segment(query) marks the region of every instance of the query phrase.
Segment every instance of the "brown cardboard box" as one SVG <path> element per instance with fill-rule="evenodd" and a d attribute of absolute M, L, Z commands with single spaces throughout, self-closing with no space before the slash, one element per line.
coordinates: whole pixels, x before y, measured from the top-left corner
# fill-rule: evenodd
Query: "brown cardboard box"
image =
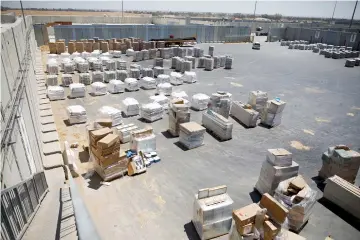
<path fill-rule="evenodd" d="M 253 232 L 253 228 L 254 224 L 252 223 L 248 223 L 250 224 L 247 224 L 243 226 L 238 226 L 237 224 L 237 230 L 240 235 L 249 234 L 252 232 Z"/>
<path fill-rule="evenodd" d="M 84 47 L 85 51 L 90 53 L 94 50 L 92 50 L 93 44 L 92 42 L 86 42 L 85 44 L 84 42 Z"/>
<path fill-rule="evenodd" d="M 120 145 L 120 137 L 117 135 L 113 134 L 109 134 L 104 137 L 105 138 L 100 139 L 97 143 L 97 147 L 103 149 L 108 148 L 117 143 Z"/>
<path fill-rule="evenodd" d="M 98 42 L 94 42 L 92 46 L 92 49 L 95 50 L 99 50 L 100 48 L 100 43 Z"/>
<path fill-rule="evenodd" d="M 95 146 L 97 145 L 97 141 L 98 141 L 107 135 L 113 132 L 112 131 L 110 128 L 103 128 L 101 129 L 95 130 L 90 132 L 90 143 Z"/>
<path fill-rule="evenodd" d="M 75 43 L 73 42 L 69 42 L 68 45 L 68 53 L 71 54 L 75 52 L 76 52 L 76 50 Z"/>
<path fill-rule="evenodd" d="M 56 50 L 57 54 L 64 53 L 66 48 L 65 45 L 65 43 L 63 42 L 56 42 Z"/>
<path fill-rule="evenodd" d="M 119 151 L 113 152 L 113 153 L 106 156 L 102 156 L 97 150 L 97 149 L 92 146 L 91 145 L 91 150 L 95 158 L 100 166 L 105 167 L 106 167 L 119 161 L 120 157 L 120 153 Z"/>
<path fill-rule="evenodd" d="M 270 215 L 271 219 L 275 220 L 276 222 L 280 224 L 284 222 L 288 214 L 288 210 L 284 207 L 276 200 L 270 195 L 267 193 L 263 195 L 260 202 L 260 205 L 262 208 L 266 208 L 268 211 L 268 215 Z"/>
<path fill-rule="evenodd" d="M 277 235 L 280 229 L 281 228 L 276 227 L 273 223 L 269 221 L 265 221 L 263 225 L 264 231 L 264 233 L 269 235 L 273 237 Z"/>
<path fill-rule="evenodd" d="M 108 118 L 100 118 L 102 119 L 97 119 L 95 122 L 101 126 L 103 127 L 107 127 L 111 128 L 112 126 L 112 119 Z"/>
<path fill-rule="evenodd" d="M 290 187 L 294 189 L 299 190 L 299 191 L 303 189 L 307 184 L 306 182 L 301 175 L 299 175 L 296 177 L 290 182 L 289 187 Z"/>
<path fill-rule="evenodd" d="M 50 54 L 56 54 L 57 52 L 56 43 L 49 42 L 48 44 L 49 46 Z"/>
<path fill-rule="evenodd" d="M 76 48 L 77 52 L 81 53 L 84 52 L 84 43 L 82 42 L 76 42 Z"/>
<path fill-rule="evenodd" d="M 104 41 L 100 43 L 100 51 L 101 49 L 103 53 L 108 52 L 109 52 L 109 43 Z"/>
<path fill-rule="evenodd" d="M 254 203 L 251 204 L 244 207 L 233 211 L 232 215 L 234 220 L 237 227 L 237 228 L 241 228 L 240 227 L 254 222 L 257 211 L 261 209 L 258 204 Z"/>

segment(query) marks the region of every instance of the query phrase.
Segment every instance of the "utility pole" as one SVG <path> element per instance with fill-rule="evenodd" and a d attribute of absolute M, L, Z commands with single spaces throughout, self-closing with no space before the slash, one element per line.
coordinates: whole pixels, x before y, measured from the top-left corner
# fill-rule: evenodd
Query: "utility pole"
<path fill-rule="evenodd" d="M 123 4 L 123 0 L 122 1 L 122 19 L 124 17 L 123 12 L 124 14 L 123 10 L 124 12 Z"/>
<path fill-rule="evenodd" d="M 336 10 L 337 2 L 336 0 L 335 3 L 335 4 L 332 16 L 331 20 L 333 20 L 335 11 Z"/>
<path fill-rule="evenodd" d="M 256 11 L 257 1 L 255 1 L 254 14 L 254 19 L 255 21 L 255 17 Z"/>
<path fill-rule="evenodd" d="M 354 16 L 357 6 L 358 0 L 356 0 L 356 2 L 354 8 L 354 9 L 350 23 L 349 28 L 351 28 Z"/>
<path fill-rule="evenodd" d="M 27 28 L 25 19 L 24 15 L 23 4 L 22 6 L 22 1 L 20 0 L 20 2 L 22 13 L 24 23 L 25 27 L 25 30 Z"/>

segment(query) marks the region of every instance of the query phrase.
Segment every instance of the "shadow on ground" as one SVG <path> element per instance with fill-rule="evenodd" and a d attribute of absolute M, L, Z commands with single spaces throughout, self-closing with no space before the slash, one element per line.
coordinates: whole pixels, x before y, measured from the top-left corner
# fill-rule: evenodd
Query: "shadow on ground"
<path fill-rule="evenodd" d="M 200 239 L 192 222 L 191 221 L 187 223 L 184 226 L 184 230 L 186 233 L 189 240 L 200 240 Z"/>

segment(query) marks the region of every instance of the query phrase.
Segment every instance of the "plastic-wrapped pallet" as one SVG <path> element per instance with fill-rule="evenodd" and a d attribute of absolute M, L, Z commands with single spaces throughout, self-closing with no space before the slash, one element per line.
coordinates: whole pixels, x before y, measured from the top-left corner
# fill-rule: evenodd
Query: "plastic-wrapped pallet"
<path fill-rule="evenodd" d="M 169 48 L 161 48 L 160 51 L 160 56 L 164 59 L 168 59 L 172 56 L 170 55 L 171 53 L 171 49 Z"/>
<path fill-rule="evenodd" d="M 179 125 L 180 132 L 179 133 L 179 142 L 187 148 L 192 149 L 203 145 L 204 138 L 204 134 L 206 131 L 206 129 L 197 123 L 193 122 L 186 122 L 188 123 L 183 123 Z"/>
<path fill-rule="evenodd" d="M 81 56 L 83 59 L 87 59 L 87 58 L 91 57 L 91 53 L 87 52 L 83 52 L 82 51 Z"/>
<path fill-rule="evenodd" d="M 124 106 L 123 111 L 126 116 L 134 116 L 139 114 L 139 112 L 140 108 L 139 103 L 136 99 L 132 98 L 127 98 L 122 101 L 122 102 Z"/>
<path fill-rule="evenodd" d="M 97 61 L 98 59 L 94 57 L 89 57 L 87 60 L 87 61 L 89 64 L 89 69 L 93 69 L 93 65 L 94 61 Z"/>
<path fill-rule="evenodd" d="M 194 70 L 196 63 L 196 62 L 195 58 L 191 56 L 187 56 L 184 58 L 188 61 L 191 61 L 192 63 L 192 65 L 191 65 Z"/>
<path fill-rule="evenodd" d="M 228 188 L 225 186 L 218 186 L 220 187 L 200 189 L 195 196 L 192 221 L 199 236 L 201 240 L 212 239 L 226 234 L 230 231 L 232 223 L 233 200 L 230 197 L 226 192 Z M 198 214 L 201 212 L 203 214 Z"/>
<path fill-rule="evenodd" d="M 196 47 L 194 47 L 194 55 L 193 56 L 197 58 L 198 56 L 199 58 L 199 52 L 200 48 Z"/>
<path fill-rule="evenodd" d="M 193 109 L 200 110 L 200 111 L 203 110 L 207 109 L 210 98 L 208 95 L 200 93 L 193 95 L 191 101 L 191 106 Z"/>
<path fill-rule="evenodd" d="M 127 70 L 127 62 L 124 60 L 117 60 L 116 63 L 116 68 L 119 70 Z"/>
<path fill-rule="evenodd" d="M 175 70 L 178 72 L 184 72 L 184 61 L 186 60 L 184 60 L 180 58 L 181 59 L 177 59 L 176 62 L 176 66 Z"/>
<path fill-rule="evenodd" d="M 90 73 L 80 73 L 79 76 L 79 83 L 81 83 L 85 85 L 89 85 L 91 84 Z"/>
<path fill-rule="evenodd" d="M 48 86 L 47 91 L 47 95 L 50 101 L 57 100 L 61 100 L 65 99 L 65 95 L 64 88 L 60 86 Z"/>
<path fill-rule="evenodd" d="M 149 97 L 150 102 L 155 102 L 159 104 L 163 107 L 164 110 L 168 110 L 169 100 L 165 95 L 161 94 L 160 95 L 152 96 Z"/>
<path fill-rule="evenodd" d="M 209 46 L 208 55 L 213 56 L 215 47 L 213 46 Z"/>
<path fill-rule="evenodd" d="M 190 47 L 188 49 L 187 47 L 187 52 L 186 56 L 194 56 L 194 48 Z"/>
<path fill-rule="evenodd" d="M 76 70 L 79 70 L 78 64 L 81 63 L 86 63 L 86 60 L 81 57 L 75 57 L 73 60 L 75 67 Z"/>
<path fill-rule="evenodd" d="M 73 83 L 69 85 L 70 92 L 69 97 L 72 98 L 78 98 L 85 97 L 85 91 L 86 93 L 85 86 L 85 85 L 81 83 Z"/>
<path fill-rule="evenodd" d="M 157 67 L 163 67 L 163 59 L 161 58 L 155 58 L 154 61 L 154 66 Z"/>
<path fill-rule="evenodd" d="M 180 61 L 180 58 L 178 57 L 172 57 L 171 66 L 172 69 L 176 69 L 177 63 L 179 59 Z"/>
<path fill-rule="evenodd" d="M 91 56 L 97 58 L 100 56 L 100 51 L 95 49 L 95 50 L 92 51 Z"/>
<path fill-rule="evenodd" d="M 285 107 L 286 103 L 277 98 L 276 99 L 267 101 L 267 102 L 266 106 L 262 112 L 260 112 L 261 116 L 261 123 L 270 127 L 274 127 L 280 125 L 281 123 L 282 113 Z"/>
<path fill-rule="evenodd" d="M 103 95 L 105 95 L 107 92 L 107 88 L 106 84 L 105 84 L 102 82 L 93 82 L 91 85 L 91 93 L 96 96 Z"/>
<path fill-rule="evenodd" d="M 171 72 L 170 75 L 170 83 L 174 85 L 179 85 L 183 84 L 182 74 L 175 72 Z"/>
<path fill-rule="evenodd" d="M 67 110 L 68 120 L 70 124 L 86 123 L 87 119 L 87 116 L 86 111 L 83 106 L 77 105 L 71 105 L 73 106 L 69 106 L 65 109 Z"/>
<path fill-rule="evenodd" d="M 116 70 L 116 79 L 118 80 L 125 81 L 126 78 L 128 78 L 128 72 L 125 70 Z"/>
<path fill-rule="evenodd" d="M 220 67 L 225 67 L 226 57 L 227 56 L 221 56 L 219 57 L 220 61 Z"/>
<path fill-rule="evenodd" d="M 100 71 L 93 71 L 92 74 L 92 82 L 104 82 L 104 73 Z"/>
<path fill-rule="evenodd" d="M 113 53 L 113 57 L 116 58 L 120 58 L 121 56 L 121 51 L 117 50 L 114 50 Z"/>
<path fill-rule="evenodd" d="M 154 102 L 154 103 L 145 104 L 141 105 L 140 112 L 140 116 L 144 119 L 150 122 L 153 122 L 162 118 L 163 116 L 164 110 L 162 106 L 158 103 Z"/>
<path fill-rule="evenodd" d="M 98 116 L 102 118 L 108 118 L 112 120 L 112 125 L 113 127 L 118 125 L 122 124 L 122 118 L 121 111 L 113 107 L 109 106 L 104 106 L 100 108 L 98 112 Z"/>
<path fill-rule="evenodd" d="M 182 47 L 178 49 L 178 57 L 183 58 L 185 57 L 187 52 L 186 48 L 185 48 Z"/>
<path fill-rule="evenodd" d="M 111 57 L 105 56 L 101 56 L 100 55 L 99 60 L 101 60 L 103 66 L 106 66 L 108 60 L 109 62 L 110 58 Z"/>
<path fill-rule="evenodd" d="M 157 86 L 157 92 L 158 94 L 162 94 L 166 96 L 170 96 L 172 92 L 172 85 L 169 83 L 167 82 L 163 82 L 165 83 L 159 83 Z"/>
<path fill-rule="evenodd" d="M 153 59 L 156 58 L 157 49 L 149 49 L 149 59 Z"/>
<path fill-rule="evenodd" d="M 62 86 L 68 87 L 72 82 L 73 84 L 72 75 L 70 74 L 62 74 L 62 78 L 61 76 L 62 82 Z"/>
<path fill-rule="evenodd" d="M 232 138 L 232 131 L 233 125 L 229 120 L 225 118 L 221 115 L 209 109 L 203 113 L 202 118 L 202 123 L 204 127 L 208 129 L 216 135 L 219 139 L 224 140 L 228 140 Z"/>
<path fill-rule="evenodd" d="M 78 71 L 81 73 L 85 73 L 89 71 L 89 63 L 87 62 L 81 62 L 83 63 L 79 63 L 77 64 L 78 68 Z"/>
<path fill-rule="evenodd" d="M 154 78 L 150 77 L 143 77 L 140 81 L 140 86 L 144 89 L 156 89 L 156 80 Z"/>
<path fill-rule="evenodd" d="M 140 75 L 140 71 L 139 69 L 131 68 L 130 71 L 130 77 L 136 79 L 140 79 L 141 73 Z"/>
<path fill-rule="evenodd" d="M 104 74 L 104 82 L 108 83 L 110 80 L 115 80 L 116 78 L 116 72 L 114 71 L 105 71 Z"/>
<path fill-rule="evenodd" d="M 259 111 L 257 112 L 262 112 L 262 111 L 265 107 L 268 100 L 268 97 L 267 92 L 257 91 L 251 91 L 249 94 L 248 104 L 250 104 L 254 110 Z"/>
<path fill-rule="evenodd" d="M 139 90 L 139 84 L 137 79 L 133 78 L 126 78 L 124 82 L 125 84 L 125 89 L 129 91 L 135 91 Z"/>
<path fill-rule="evenodd" d="M 133 57 L 133 62 L 138 62 L 143 60 L 143 55 L 141 51 L 135 51 Z"/>
<path fill-rule="evenodd" d="M 73 63 L 71 62 L 67 62 L 63 64 L 63 70 L 65 74 L 69 74 L 74 73 L 75 67 Z"/>
<path fill-rule="evenodd" d="M 95 71 L 103 71 L 103 66 L 102 61 L 98 59 L 99 60 L 95 60 L 92 65 L 92 69 Z"/>
<path fill-rule="evenodd" d="M 200 57 L 198 61 L 198 66 L 196 67 L 200 68 L 204 68 L 205 66 L 205 60 L 206 58 L 204 57 Z"/>
<path fill-rule="evenodd" d="M 171 100 L 168 114 L 169 116 L 169 128 L 168 130 L 171 135 L 175 136 L 179 136 L 180 128 L 180 124 L 185 123 L 190 121 L 190 114 L 188 102 L 187 100 L 179 98 L 176 98 Z"/>
<path fill-rule="evenodd" d="M 153 78 L 154 76 L 154 70 L 150 68 L 144 68 L 140 71 L 142 72 L 142 76 L 145 77 L 149 77 Z"/>
<path fill-rule="evenodd" d="M 183 76 L 183 82 L 188 83 L 193 83 L 197 81 L 197 77 L 195 72 L 185 71 L 184 75 Z"/>
<path fill-rule="evenodd" d="M 48 61 L 46 65 L 47 72 L 50 74 L 58 74 L 59 70 L 59 67 L 58 67 L 56 59 L 52 59 L 48 60 Z"/>
<path fill-rule="evenodd" d="M 165 74 L 160 74 L 159 76 L 158 74 L 156 81 L 157 79 L 157 84 L 164 83 L 170 83 L 170 76 Z"/>
<path fill-rule="evenodd" d="M 233 58 L 232 58 L 228 56 L 226 56 L 225 61 L 225 69 L 231 69 L 232 68 Z"/>
<path fill-rule="evenodd" d="M 129 124 L 125 125 L 120 125 L 113 128 L 115 134 L 119 135 L 121 143 L 126 143 L 131 141 L 131 132 L 138 130 L 140 128 L 132 123 Z"/>
<path fill-rule="evenodd" d="M 141 50 L 141 52 L 143 55 L 143 60 L 148 60 L 149 58 L 149 51 L 144 49 L 145 50 Z"/>
<path fill-rule="evenodd" d="M 181 71 L 182 73 L 187 71 L 190 72 L 192 68 L 192 61 L 184 61 L 183 64 L 183 69 Z"/>
<path fill-rule="evenodd" d="M 212 94 L 210 98 L 209 105 L 209 109 L 223 116 L 223 117 L 228 118 L 229 116 L 231 105 L 232 99 L 231 101 L 232 94 L 228 92 L 218 91 L 217 92 Z"/>
<path fill-rule="evenodd" d="M 215 68 L 220 68 L 220 57 L 216 56 L 213 57 L 214 61 L 214 68 L 217 69 Z"/>
<path fill-rule="evenodd" d="M 356 62 L 354 59 L 347 59 L 345 65 L 345 67 L 354 67 Z"/>
<path fill-rule="evenodd" d="M 360 64 L 360 58 L 356 58 L 354 59 L 355 61 L 355 66 L 359 66 Z"/>
<path fill-rule="evenodd" d="M 189 98 L 185 91 L 174 91 L 176 92 L 172 92 L 171 97 L 173 99 L 184 99 L 188 101 L 189 101 Z"/>
<path fill-rule="evenodd" d="M 56 54 L 48 54 L 47 57 L 48 61 L 50 59 L 57 59 L 58 57 L 58 55 Z"/>
<path fill-rule="evenodd" d="M 258 119 L 259 119 L 259 112 L 255 111 L 250 105 L 248 106 L 239 101 L 233 101 L 232 104 L 230 114 L 235 118 L 245 125 L 247 127 L 256 127 Z"/>
<path fill-rule="evenodd" d="M 106 69 L 110 71 L 115 71 L 116 69 L 116 62 L 114 60 L 110 59 L 108 60 L 106 60 Z"/>
<path fill-rule="evenodd" d="M 138 64 L 131 64 L 130 67 L 130 69 L 137 69 L 141 71 L 142 70 L 142 66 Z"/>
<path fill-rule="evenodd" d="M 57 86 L 58 84 L 58 75 L 47 75 L 46 84 L 48 86 Z"/>
<path fill-rule="evenodd" d="M 204 64 L 205 70 L 210 71 L 212 71 L 214 67 L 214 59 L 212 58 L 205 58 L 204 60 Z"/>
<path fill-rule="evenodd" d="M 137 130 L 131 132 L 132 137 L 131 138 L 131 142 L 130 147 L 131 145 L 131 150 L 138 152 L 141 151 L 144 153 L 156 152 L 156 136 L 153 132 L 153 129 L 148 127 L 148 128 Z"/>
<path fill-rule="evenodd" d="M 153 70 L 154 72 L 154 77 L 157 77 L 159 75 L 164 74 L 164 68 L 159 66 L 155 66 Z"/>
<path fill-rule="evenodd" d="M 130 57 L 128 56 L 134 56 L 135 51 L 134 50 L 130 48 L 131 49 L 127 49 L 126 52 L 126 56 Z"/>

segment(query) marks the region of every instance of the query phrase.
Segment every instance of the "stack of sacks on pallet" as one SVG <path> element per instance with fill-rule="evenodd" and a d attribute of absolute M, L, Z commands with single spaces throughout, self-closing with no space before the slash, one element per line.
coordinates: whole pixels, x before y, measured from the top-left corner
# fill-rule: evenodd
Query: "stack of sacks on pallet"
<path fill-rule="evenodd" d="M 120 138 L 121 143 L 126 143 L 131 141 L 131 132 L 139 130 L 139 127 L 135 125 L 132 123 L 125 125 L 120 125 L 113 128 L 115 134 L 117 134 Z"/>
<path fill-rule="evenodd" d="M 127 70 L 127 62 L 123 60 L 117 60 L 116 63 L 116 68 L 119 70 Z"/>
<path fill-rule="evenodd" d="M 98 82 L 104 82 L 104 73 L 100 71 L 93 71 L 92 74 L 92 81 L 93 83 Z"/>
<path fill-rule="evenodd" d="M 149 59 L 153 59 L 156 58 L 157 49 L 149 49 Z"/>
<path fill-rule="evenodd" d="M 232 138 L 232 134 L 233 124 L 227 119 L 221 115 L 209 109 L 203 113 L 202 118 L 202 122 L 203 126 L 213 133 L 221 140 L 228 140 Z"/>
<path fill-rule="evenodd" d="M 267 92 L 257 91 L 251 91 L 249 94 L 248 104 L 255 110 L 261 113 L 263 109 L 264 109 L 268 100 L 268 97 Z"/>
<path fill-rule="evenodd" d="M 179 85 L 183 84 L 183 81 L 182 74 L 175 72 L 171 72 L 170 75 L 170 83 L 174 85 Z"/>
<path fill-rule="evenodd" d="M 58 74 L 59 70 L 58 63 L 57 65 L 57 60 L 55 59 L 49 59 L 47 62 L 46 67 L 47 73 L 52 74 Z"/>
<path fill-rule="evenodd" d="M 117 50 L 114 50 L 113 53 L 113 57 L 116 58 L 120 58 L 121 56 L 121 51 Z"/>
<path fill-rule="evenodd" d="M 138 62 L 143 60 L 143 56 L 142 52 L 138 51 L 135 51 L 133 57 L 134 55 L 133 60 L 133 62 Z"/>
<path fill-rule="evenodd" d="M 220 58 L 220 67 L 225 67 L 226 57 L 227 56 L 222 56 L 218 57 Z"/>
<path fill-rule="evenodd" d="M 129 91 L 135 91 L 139 90 L 139 87 L 138 80 L 134 78 L 126 78 L 124 82 L 125 84 L 125 89 Z"/>
<path fill-rule="evenodd" d="M 154 69 L 154 76 L 157 77 L 162 74 L 164 74 L 164 68 L 159 66 L 155 66 Z"/>
<path fill-rule="evenodd" d="M 197 77 L 195 72 L 193 72 L 185 71 L 184 75 L 183 76 L 183 82 L 188 83 L 192 83 L 197 82 Z"/>
<path fill-rule="evenodd" d="M 96 95 L 94 96 L 105 95 L 107 92 L 107 88 L 106 84 L 105 84 L 102 82 L 93 82 L 91 85 L 91 94 Z"/>
<path fill-rule="evenodd" d="M 143 153 L 156 152 L 156 136 L 153 131 L 153 129 L 151 126 L 147 126 L 146 128 L 134 131 L 131 132 L 131 143 L 130 145 L 132 150 L 138 153 L 138 152 L 142 151 Z"/>
<path fill-rule="evenodd" d="M 171 66 L 172 69 L 176 69 L 177 63 L 181 58 L 179 57 L 172 57 Z"/>
<path fill-rule="evenodd" d="M 160 51 L 160 57 L 164 59 L 169 59 L 171 56 L 171 51 L 173 51 L 169 48 L 161 48 Z"/>
<path fill-rule="evenodd" d="M 212 58 L 205 58 L 204 61 L 204 66 L 205 70 L 210 71 L 212 71 L 214 68 L 214 59 Z"/>
<path fill-rule="evenodd" d="M 217 92 L 212 94 L 210 98 L 209 105 L 209 109 L 221 115 L 226 118 L 228 118 L 229 117 L 232 100 L 231 101 L 232 94 L 228 92 L 218 91 Z"/>
<path fill-rule="evenodd" d="M 162 119 L 164 111 L 163 107 L 158 103 L 154 102 L 155 103 L 150 103 L 141 105 L 140 112 L 140 116 L 144 119 L 150 122 L 153 122 L 157 120 Z"/>
<path fill-rule="evenodd" d="M 181 70 L 182 73 L 187 72 L 185 71 L 190 72 L 192 68 L 192 62 L 190 61 L 184 61 L 182 64 L 183 68 Z"/>
<path fill-rule="evenodd" d="M 159 83 L 157 86 L 157 94 L 162 94 L 166 96 L 170 96 L 172 92 L 172 85 L 170 83 L 166 82 L 164 83 Z"/>
<path fill-rule="evenodd" d="M 154 66 L 157 67 L 163 67 L 163 59 L 161 58 L 155 58 L 154 61 Z"/>
<path fill-rule="evenodd" d="M 199 111 L 207 109 L 210 98 L 208 95 L 200 93 L 193 95 L 191 101 L 191 107 L 196 110 L 200 110 Z"/>
<path fill-rule="evenodd" d="M 75 69 L 75 65 L 71 62 L 65 62 L 63 65 L 63 71 L 65 74 L 69 74 L 74 73 Z"/>
<path fill-rule="evenodd" d="M 92 64 L 92 70 L 97 71 L 103 71 L 103 68 L 102 61 L 98 59 L 96 60 L 94 60 Z"/>
<path fill-rule="evenodd" d="M 184 100 L 184 104 L 187 104 L 188 106 L 189 102 L 189 98 L 185 91 L 174 91 L 176 92 L 172 92 L 171 95 L 171 99 L 182 99 Z"/>
<path fill-rule="evenodd" d="M 125 81 L 126 78 L 128 78 L 128 72 L 125 70 L 116 70 L 116 79 L 118 80 Z"/>
<path fill-rule="evenodd" d="M 319 172 L 319 176 L 324 179 L 326 179 L 335 175 L 340 177 L 351 183 L 354 183 L 360 166 L 360 154 L 357 152 L 344 145 L 333 146 L 328 148 L 328 151 L 324 152 L 322 156 L 322 167 Z"/>
<path fill-rule="evenodd" d="M 71 74 L 62 74 L 62 86 L 67 87 L 72 83 L 73 83 L 72 76 Z"/>
<path fill-rule="evenodd" d="M 179 142 L 188 149 L 192 149 L 203 145 L 204 138 L 204 134 L 206 131 L 206 129 L 197 123 L 195 122 L 187 122 L 189 123 L 184 123 L 180 124 L 179 129 L 180 130 L 179 137 Z"/>
<path fill-rule="evenodd" d="M 131 49 L 127 49 L 126 52 L 126 56 L 130 57 L 128 56 L 134 56 L 135 51 L 134 50 L 130 48 Z"/>
<path fill-rule="evenodd" d="M 261 114 L 261 123 L 267 126 L 273 127 L 277 126 L 281 124 L 282 114 L 286 104 L 286 102 L 282 101 L 278 98 L 277 98 L 273 100 L 268 100 L 266 106 L 260 114 Z"/>
<path fill-rule="evenodd" d="M 144 50 L 141 50 L 142 55 L 143 53 L 143 60 L 148 60 L 149 58 L 149 51 L 145 49 L 143 49 Z"/>
<path fill-rule="evenodd" d="M 69 97 L 72 98 L 78 98 L 85 97 L 85 91 L 86 93 L 85 85 L 81 83 L 72 83 L 71 85 L 70 83 L 69 89 L 70 87 L 70 92 Z"/>
<path fill-rule="evenodd" d="M 122 124 L 122 118 L 121 111 L 113 107 L 109 106 L 104 106 L 100 108 L 98 112 L 98 116 L 102 118 L 108 118 L 112 120 L 112 126 L 116 126 Z"/>
<path fill-rule="evenodd" d="M 200 68 L 204 68 L 205 66 L 205 57 L 200 57 L 198 61 L 198 66 L 196 67 Z"/>
<path fill-rule="evenodd" d="M 192 62 L 191 66 L 194 70 L 195 66 L 196 62 L 195 64 L 195 58 L 191 56 L 187 56 L 186 55 L 185 60 L 188 61 Z"/>
<path fill-rule="evenodd" d="M 217 186 L 219 187 L 200 189 L 195 196 L 192 221 L 199 236 L 201 240 L 210 239 L 229 233 L 231 227 L 232 219 L 231 215 L 233 206 L 233 201 L 227 193 L 227 186 Z"/>
<path fill-rule="evenodd" d="M 256 127 L 258 119 L 259 119 L 259 112 L 258 112 L 253 109 L 252 109 L 251 105 L 247 104 L 243 104 L 243 103 L 239 101 L 235 101 L 231 103 L 233 104 L 232 105 L 230 113 L 231 115 L 242 123 L 247 127 Z"/>
<path fill-rule="evenodd" d="M 87 62 L 81 62 L 77 64 L 78 71 L 81 73 L 87 73 L 89 70 L 89 63 Z"/>
<path fill-rule="evenodd" d="M 315 204 L 317 192 L 311 189 L 300 174 L 299 176 L 285 180 L 280 183 L 275 191 L 275 199 L 288 209 L 289 213 L 287 219 L 288 217 L 288 225 L 289 229 L 297 232 L 302 229 L 302 228 L 309 219 L 312 213 L 312 209 Z"/>
<path fill-rule="evenodd" d="M 255 187 L 261 194 L 268 193 L 273 195 L 275 190 L 278 186 L 280 182 L 296 176 L 298 175 L 299 166 L 296 162 L 292 160 L 292 154 L 284 149 L 281 148 L 277 149 L 268 149 L 266 159 L 263 163 L 261 169 L 260 173 L 259 178 L 255 186 Z"/>
<path fill-rule="evenodd" d="M 324 198 L 325 198 L 340 207 L 344 210 L 358 219 L 360 218 L 360 207 L 359 209 L 360 201 L 360 190 L 358 186 L 352 184 L 347 181 L 336 175 L 327 179 L 327 183 L 324 190 Z"/>
<path fill-rule="evenodd" d="M 64 88 L 60 86 L 48 86 L 47 91 L 47 95 L 50 101 L 56 100 L 60 100 L 65 99 L 65 95 Z"/>
<path fill-rule="evenodd" d="M 116 69 L 116 62 L 114 60 L 110 59 L 105 61 L 106 65 L 106 69 L 110 71 L 115 71 Z"/>
<path fill-rule="evenodd" d="M 116 80 L 116 72 L 114 71 L 105 71 L 104 74 L 104 82 L 108 83 L 112 80 Z"/>
<path fill-rule="evenodd" d="M 87 59 L 87 58 L 91 57 L 91 53 L 89 52 L 82 52 L 81 54 L 82 58 Z"/>
<path fill-rule="evenodd" d="M 70 124 L 85 123 L 87 120 L 86 110 L 82 106 L 78 105 L 71 105 L 73 106 L 69 106 L 66 108 L 67 112 L 68 120 Z"/>
<path fill-rule="evenodd" d="M 144 77 L 140 80 L 140 84 L 143 89 L 156 89 L 156 80 L 154 78 L 150 77 Z"/>
<path fill-rule="evenodd" d="M 140 110 L 139 103 L 136 99 L 132 98 L 127 98 L 122 101 L 124 106 L 124 107 L 123 111 L 126 116 L 134 116 L 139 114 L 139 108 Z"/>
<path fill-rule="evenodd" d="M 232 58 L 228 56 L 226 56 L 225 61 L 225 67 L 223 68 L 227 69 L 231 69 L 232 68 L 233 58 Z"/>
<path fill-rule="evenodd" d="M 58 84 L 58 75 L 47 75 L 46 84 L 48 86 L 57 86 Z"/>
<path fill-rule="evenodd" d="M 169 132 L 174 136 L 179 136 L 179 125 L 190 121 L 190 115 L 189 106 L 186 104 L 184 99 L 174 99 L 170 101 L 169 114 Z"/>
<path fill-rule="evenodd" d="M 161 94 L 160 95 L 152 96 L 149 97 L 150 102 L 155 102 L 159 104 L 163 107 L 164 110 L 168 110 L 169 100 L 165 95 Z"/>
<path fill-rule="evenodd" d="M 214 61 L 214 69 L 220 68 L 220 57 L 216 56 L 213 57 Z"/>
<path fill-rule="evenodd" d="M 139 69 L 131 68 L 130 70 L 130 74 L 129 74 L 131 78 L 136 79 L 140 79 L 141 73 L 140 75 L 140 71 Z"/>
<path fill-rule="evenodd" d="M 159 76 L 158 74 L 156 81 L 157 79 L 157 84 L 164 83 L 170 83 L 170 76 L 165 74 L 160 74 Z"/>
<path fill-rule="evenodd" d="M 108 92 L 113 94 L 118 93 L 120 93 L 124 92 L 124 88 L 125 84 L 122 81 L 118 80 L 110 80 L 108 86 L 107 85 L 108 89 Z"/>
<path fill-rule="evenodd" d="M 154 77 L 154 73 L 153 69 L 149 68 L 143 68 L 141 71 L 142 76 L 145 77 L 152 77 L 152 78 Z"/>

